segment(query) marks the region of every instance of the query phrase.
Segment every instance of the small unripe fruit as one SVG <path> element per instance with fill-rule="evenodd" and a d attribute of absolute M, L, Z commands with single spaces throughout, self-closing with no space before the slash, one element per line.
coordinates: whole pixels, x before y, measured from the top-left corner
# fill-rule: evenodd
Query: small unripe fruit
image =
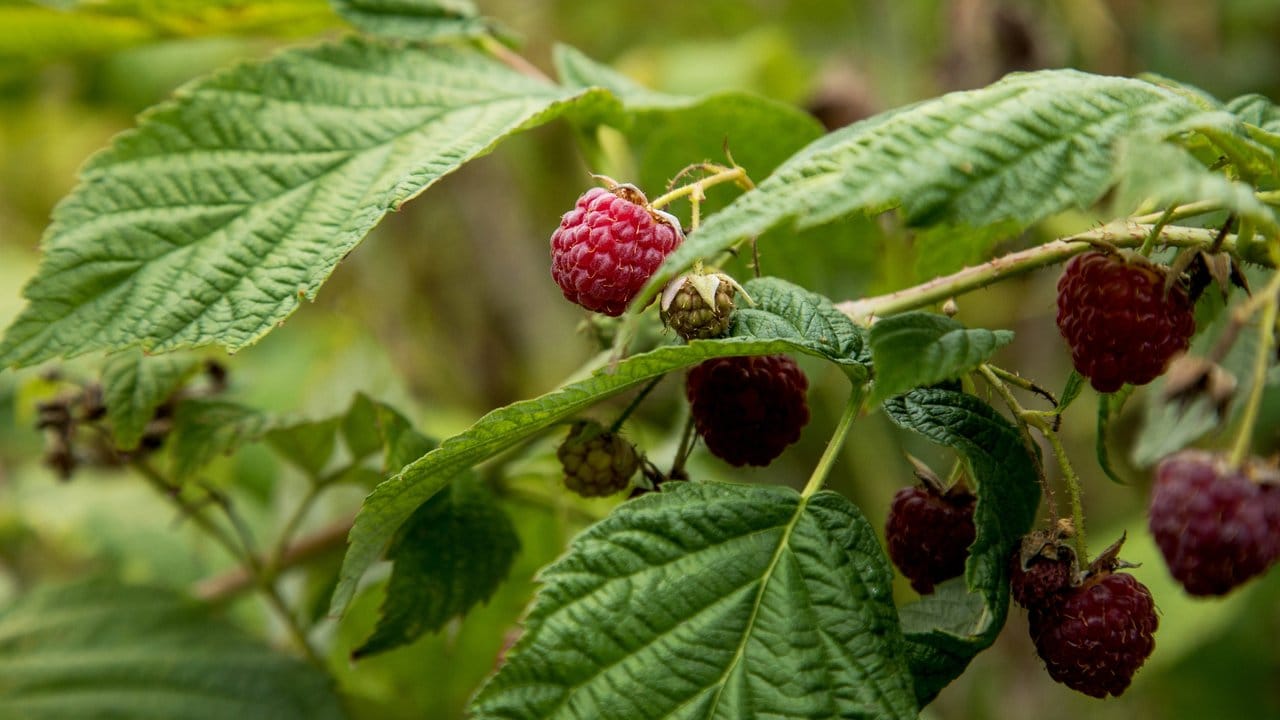
<path fill-rule="evenodd" d="M 614 433 L 609 432 L 597 422 L 579 421 L 574 424 L 565 440 L 556 451 L 564 472 L 564 482 L 567 488 L 584 497 L 600 497 L 614 494 L 628 487 L 630 479 L 639 468 L 640 459 L 633 445 Z"/>
<path fill-rule="evenodd" d="M 729 330 L 734 301 L 736 282 L 723 273 L 695 274 L 681 275 L 671 282 L 664 291 L 660 303 L 660 311 L 663 321 L 685 340 L 704 339 L 724 336 Z"/>

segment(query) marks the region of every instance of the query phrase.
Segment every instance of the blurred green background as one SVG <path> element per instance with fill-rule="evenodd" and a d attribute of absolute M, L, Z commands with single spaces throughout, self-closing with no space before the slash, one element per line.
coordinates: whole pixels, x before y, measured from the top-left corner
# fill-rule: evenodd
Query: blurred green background
<path fill-rule="evenodd" d="M 988 84 L 1010 70 L 1068 66 L 1110 75 L 1152 72 L 1194 84 L 1223 99 L 1250 91 L 1280 99 L 1280 3 L 1273 0 L 1058 0 L 1030 3 L 995 0 L 868 0 L 857 2 L 746 0 L 656 3 L 481 0 L 480 7 L 515 32 L 527 57 L 549 71 L 552 45 L 564 42 L 658 90 L 694 94 L 731 88 L 753 91 L 808 109 L 831 128 L 920 98 Z M 595 351 L 579 309 L 564 302 L 548 275 L 547 237 L 598 168 L 587 165 L 567 124 L 556 123 L 516 138 L 448 178 L 378 227 L 341 265 L 317 299 L 256 347 L 226 360 L 234 399 L 277 412 L 320 418 L 343 410 L 357 389 L 398 406 L 434 436 L 448 436 L 493 407 L 551 390 Z M 257 59 L 282 46 L 347 32 L 322 0 L 133 0 L 0 2 L 0 324 L 7 325 L 21 307 L 20 288 L 37 266 L 39 238 L 54 203 L 71 189 L 84 158 L 181 84 L 235 61 Z M 1065 415 L 1065 430 L 1085 486 L 1094 551 L 1129 530 L 1128 559 L 1145 564 L 1134 573 L 1152 588 L 1162 615 L 1155 653 L 1124 698 L 1093 702 L 1047 679 L 1027 638 L 1024 613 L 1015 609 L 1000 641 L 925 711 L 928 718 L 1280 718 L 1280 571 L 1222 600 L 1191 601 L 1173 586 L 1143 527 L 1148 478 L 1130 468 L 1128 486 L 1109 483 L 1093 459 L 1094 397 L 1089 391 Z M 32 427 L 38 370 L 0 373 L 0 600 L 38 583 L 98 571 L 125 579 L 186 586 L 226 568 L 227 558 L 176 521 L 171 509 L 123 474 L 86 473 L 65 486 L 40 464 L 41 437 Z M 384 718 L 456 718 L 521 614 L 536 568 L 555 557 L 586 516 L 606 512 L 610 503 L 577 504 L 557 494 L 552 438 L 546 438 L 516 467 L 521 479 L 553 499 L 537 507 L 510 502 L 524 546 L 510 579 L 491 603 L 434 637 L 352 666 L 345 655 L 367 635 L 380 596 L 376 587 L 363 594 L 348 620 L 318 624 L 355 715 Z M 761 241 L 762 269 L 843 300 L 914 284 L 940 268 L 920 252 L 940 238 L 909 237 L 888 217 Z M 960 319 L 972 326 L 1013 328 L 1019 337 L 997 360 L 1056 390 L 1070 371 L 1053 323 L 1053 271 L 960 298 Z M 861 421 L 831 482 L 878 523 L 895 489 L 912 481 L 901 438 L 879 415 Z M 768 469 L 737 472 L 701 455 L 690 469 L 698 476 L 802 485 L 841 409 L 844 380 L 836 370 L 808 361 L 814 419 L 799 445 Z M 302 481 L 264 451 L 251 447 L 213 470 L 267 536 L 302 490 Z M 680 382 L 672 377 L 659 386 L 630 430 L 654 458 L 669 459 L 680 417 Z M 322 596 L 337 556 L 289 579 L 288 592 L 298 602 Z M 362 493 L 345 490 L 327 495 L 306 524 L 315 528 L 352 513 Z M 234 607 L 236 619 L 274 638 L 281 634 L 252 599 Z M 1272 392 L 1259 435 L 1260 448 L 1276 449 L 1280 403 Z M 1104 217 L 1072 213 L 1031 232 L 1044 238 Z M 1132 438 L 1144 398 L 1140 392 L 1116 427 L 1119 443 Z M 945 456 L 914 443 L 908 449 L 945 467 Z M 70 373 L 93 374 L 97 357 L 71 363 Z M 716 188 L 713 202 L 732 197 L 730 189 Z"/>

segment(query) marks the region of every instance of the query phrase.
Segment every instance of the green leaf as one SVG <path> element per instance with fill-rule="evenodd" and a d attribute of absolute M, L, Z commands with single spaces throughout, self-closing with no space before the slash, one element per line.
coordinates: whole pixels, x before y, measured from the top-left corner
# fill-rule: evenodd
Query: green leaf
<path fill-rule="evenodd" d="M 478 10 L 470 0 L 331 0 L 334 9 L 345 19 L 366 33 L 413 41 L 426 42 L 485 35 L 490 31 L 489 22 L 478 16 Z"/>
<path fill-rule="evenodd" d="M 1188 403 L 1168 402 L 1164 399 L 1165 376 L 1156 379 L 1147 389 L 1145 406 L 1139 431 L 1130 451 L 1130 460 L 1136 468 L 1148 468 L 1165 456 L 1189 446 L 1212 432 L 1230 426 L 1238 418 L 1253 387 L 1253 365 L 1260 336 L 1256 321 L 1244 326 L 1220 364 L 1238 382 L 1232 402 L 1225 417 L 1220 417 L 1214 404 L 1208 397 L 1198 397 Z M 1224 332 L 1229 332 L 1232 312 L 1224 311 L 1206 328 L 1201 329 L 1193 339 L 1187 354 L 1196 357 L 1208 357 Z"/>
<path fill-rule="evenodd" d="M 255 441 L 275 425 L 275 419 L 257 410 L 226 401 L 192 399 L 180 403 L 175 413 L 173 431 L 169 440 L 172 475 L 178 482 L 185 482 L 220 455 L 229 454 L 244 444 Z"/>
<path fill-rule="evenodd" d="M 829 299 L 779 278 L 755 278 L 743 285 L 755 304 L 749 305 L 743 300 L 733 315 L 730 335 L 738 337 L 793 339 L 806 345 L 810 351 L 839 364 L 865 371 L 865 365 L 870 359 L 865 350 L 864 331 L 836 308 Z"/>
<path fill-rule="evenodd" d="M 437 447 L 439 443 L 417 431 L 407 419 L 392 407 L 382 404 L 377 404 L 377 413 L 378 429 L 381 436 L 384 453 L 384 470 L 389 473 L 398 472 L 406 466 Z"/>
<path fill-rule="evenodd" d="M 828 223 L 854 212 L 877 212 L 898 206 L 910 224 L 922 226 L 945 223 L 979 227 L 1005 221 L 1025 225 L 1072 207 L 1085 207 L 1097 201 L 1115 181 L 1113 146 L 1119 139 L 1140 131 L 1158 136 L 1196 128 L 1198 117 L 1222 124 L 1225 113 L 1209 113 L 1180 94 L 1139 80 L 1089 75 L 1071 69 L 1014 74 L 986 88 L 950 94 L 886 113 L 840 129 L 810 144 L 723 211 L 712 215 L 668 258 L 643 293 L 654 293 L 678 271 L 699 258 L 710 258 L 736 242 L 788 222 L 801 229 Z"/>
<path fill-rule="evenodd" d="M 341 418 L 341 431 L 346 445 L 354 460 L 359 460 L 382 450 L 384 445 L 382 434 L 380 428 L 378 414 L 381 404 L 362 393 L 356 393 L 347 411 Z"/>
<path fill-rule="evenodd" d="M 878 402 L 913 388 L 930 385 L 959 376 L 986 361 L 996 350 L 1012 342 L 1013 332 L 1004 330 L 966 329 L 959 322 L 941 315 L 923 312 L 910 312 L 878 320 L 870 329 L 869 336 L 875 379 L 873 402 Z"/>
<path fill-rule="evenodd" d="M 669 483 L 662 491 L 629 501 L 575 539 L 566 557 L 546 569 L 523 635 L 495 676 L 478 693 L 470 708 L 477 720 L 587 718 L 916 718 L 916 709 L 890 589 L 892 572 L 871 526 L 851 502 L 825 491 L 806 499 L 787 488 L 706 483 Z"/>
<path fill-rule="evenodd" d="M 39 271 L 24 291 L 29 303 L 0 342 L 0 365 L 28 365 L 58 356 L 135 346 L 156 352 L 219 343 L 232 351 L 250 345 L 286 319 L 304 298 L 312 298 L 339 262 L 385 214 L 512 133 L 547 122 L 573 104 L 601 97 L 532 80 L 469 46 L 396 47 L 354 38 L 338 43 L 284 52 L 265 62 L 243 65 L 188 86 L 174 100 L 148 112 L 137 129 L 124 134 L 85 166 L 80 186 L 55 209 Z"/>
<path fill-rule="evenodd" d="M 792 352 L 816 354 L 806 343 L 785 339 L 757 339 L 741 337 L 718 340 L 696 341 L 686 345 L 662 347 L 621 361 L 615 368 L 602 370 L 586 379 L 565 386 L 537 398 L 518 402 L 488 413 L 464 432 L 445 441 L 441 446 L 406 466 L 400 473 L 381 484 L 365 499 L 349 537 L 349 546 L 330 611 L 337 616 L 347 608 L 363 574 L 374 563 L 390 538 L 413 512 L 461 472 L 557 422 L 570 417 L 596 403 L 666 373 L 716 357 L 758 355 Z"/>
<path fill-rule="evenodd" d="M 272 429 L 266 432 L 264 439 L 269 446 L 284 458 L 307 474 L 313 480 L 317 480 L 328 465 L 336 446 L 337 434 L 340 424 L 340 417 L 317 421 L 306 421 Z"/>
<path fill-rule="evenodd" d="M 1008 561 L 1017 545 L 1033 524 L 1040 498 L 1036 461 L 1030 456 L 1017 429 L 991 407 L 974 396 L 941 389 L 918 389 L 885 402 L 884 409 L 893 422 L 963 454 L 976 485 L 977 502 L 974 519 L 977 532 L 966 566 L 964 585 L 943 583 L 935 594 L 901 610 L 917 697 L 922 706 L 959 675 L 976 654 L 992 644 L 1005 623 L 1009 602 Z"/>
<path fill-rule="evenodd" d="M 553 57 L 560 79 L 566 86 L 584 88 L 597 87 L 609 89 L 622 103 L 615 112 L 580 118 L 587 123 L 605 122 L 622 130 L 636 159 L 638 177 L 628 179 L 656 193 L 682 168 L 694 162 L 715 158 L 724 163 L 726 145 L 737 163 L 755 177 L 764 177 L 800 148 L 822 135 L 822 127 L 812 116 L 791 105 L 749 93 L 733 91 L 694 97 L 666 94 L 649 90 L 609 67 L 591 59 L 570 46 L 556 46 Z M 715 207 L 718 191 L 712 191 L 711 208 Z"/>
<path fill-rule="evenodd" d="M 1142 138 L 1135 138 L 1123 144 L 1118 163 L 1122 177 L 1117 195 L 1117 206 L 1127 211 L 1146 201 L 1154 201 L 1162 207 L 1198 201 L 1213 202 L 1243 218 L 1251 220 L 1269 235 L 1280 233 L 1280 221 L 1272 209 L 1257 198 L 1251 185 L 1229 179 L 1220 172 L 1211 171 L 1184 151 L 1170 144 Z"/>
<path fill-rule="evenodd" d="M 1133 393 L 1133 386 L 1126 385 L 1115 393 L 1099 393 L 1098 398 L 1098 406 L 1095 437 L 1095 452 L 1100 468 L 1111 481 L 1122 485 L 1127 484 L 1120 476 L 1113 466 L 1110 454 L 1110 429 L 1114 421 L 1120 418 L 1125 403 Z"/>
<path fill-rule="evenodd" d="M 464 616 L 475 604 L 487 601 L 507 576 L 520 545 L 513 523 L 484 485 L 474 477 L 452 483 L 419 507 L 397 534 L 387 553 L 394 564 L 378 623 L 371 637 L 351 655 L 353 660 L 385 651 L 412 642 L 426 632 L 438 632 L 451 618 Z"/>
<path fill-rule="evenodd" d="M 1267 97 L 1256 94 L 1248 94 L 1230 100 L 1226 105 L 1226 109 L 1237 116 L 1243 121 L 1269 133 L 1280 133 L 1280 108 Z"/>
<path fill-rule="evenodd" d="M 103 398 L 117 447 L 128 452 L 137 448 L 148 424 L 154 416 L 157 409 L 168 400 L 195 372 L 199 367 L 194 358 L 173 355 L 156 357 L 148 357 L 136 349 L 111 355 L 102 369 L 102 382 Z"/>
<path fill-rule="evenodd" d="M 165 588 L 120 586 L 106 581 L 37 589 L 0 615 L 0 670 L 3 674 L 3 690 L 0 694 L 0 717 L 48 720 L 68 718 L 129 718 L 133 720 L 225 720 L 336 720 L 345 716 L 330 679 L 316 668 L 278 653 L 214 616 L 201 606 Z"/>
<path fill-rule="evenodd" d="M 1069 376 L 1054 411 L 1060 414 L 1068 408 L 1080 394 L 1085 386 L 1085 381 L 1083 376 L 1077 371 L 1073 369 Z"/>

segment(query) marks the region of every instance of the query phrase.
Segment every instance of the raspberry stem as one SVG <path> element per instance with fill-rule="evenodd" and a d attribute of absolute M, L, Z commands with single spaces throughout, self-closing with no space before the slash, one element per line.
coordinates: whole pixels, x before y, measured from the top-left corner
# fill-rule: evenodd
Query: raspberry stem
<path fill-rule="evenodd" d="M 1027 416 L 1031 413 L 1022 407 L 1000 377 L 1001 374 L 1010 375 L 1006 371 L 984 364 L 978 369 L 988 383 L 1001 397 L 1012 414 L 1023 441 L 1024 446 L 1037 472 L 1037 478 L 1046 499 L 1050 526 L 1056 526 L 1059 516 L 1056 497 L 1045 473 L 1042 463 L 1038 461 L 1039 455 L 1034 438 L 1030 434 Z"/>
<path fill-rule="evenodd" d="M 1234 468 L 1240 466 L 1248 455 L 1264 391 L 1275 339 L 1278 310 L 1280 303 L 1280 271 L 1273 275 L 1264 292 L 1258 296 L 1262 305 L 1261 318 L 1259 322 L 1260 337 L 1256 351 L 1253 373 L 1253 384 L 1229 459 L 1229 465 Z M 1252 301 L 1240 307 L 1242 311 L 1252 312 L 1257 310 Z"/>
<path fill-rule="evenodd" d="M 867 397 L 866 386 L 862 384 L 855 384 L 851 392 L 841 417 L 823 453 L 802 492 L 802 497 L 807 499 L 823 487 L 826 478 L 845 440 L 853 422 L 860 413 Z"/>
<path fill-rule="evenodd" d="M 1073 256 L 1093 249 L 1095 243 L 1104 242 L 1122 248 L 1141 247 L 1155 226 L 1124 219 L 1101 227 L 997 258 L 985 263 L 905 289 L 883 295 L 838 303 L 837 308 L 857 322 L 872 317 L 881 317 L 929 306 L 983 287 L 1013 276 L 1065 261 Z M 1181 247 L 1211 247 L 1219 235 L 1219 229 L 1166 226 L 1159 234 L 1159 243 L 1166 246 Z M 1242 259 L 1274 268 L 1275 262 L 1263 253 L 1255 253 Z M 1236 235 L 1227 235 L 1222 242 L 1222 250 L 1236 253 Z"/>
<path fill-rule="evenodd" d="M 688 196 L 699 198 L 703 197 L 706 188 L 727 182 L 736 182 L 748 190 L 755 188 L 743 168 L 735 166 L 731 168 L 724 168 L 711 175 L 674 189 L 664 194 L 650 202 L 650 208 L 657 210 L 678 199 Z"/>

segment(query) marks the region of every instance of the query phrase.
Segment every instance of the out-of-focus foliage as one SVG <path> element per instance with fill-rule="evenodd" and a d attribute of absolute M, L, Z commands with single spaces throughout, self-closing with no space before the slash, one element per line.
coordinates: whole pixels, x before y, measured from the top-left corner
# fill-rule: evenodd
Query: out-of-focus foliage
<path fill-rule="evenodd" d="M 831 128 L 943 92 L 985 86 L 1008 71 L 1056 67 L 1127 76 L 1148 71 L 1194 84 L 1223 99 L 1251 92 L 1280 99 L 1280 6 L 1268 0 L 1053 0 L 1041 3 L 981 0 L 631 3 L 566 0 L 479 0 L 479 8 L 511 29 L 535 64 L 552 73 L 554 43 L 567 43 L 655 91 L 692 94 L 746 89 L 808 110 Z M 579 155 L 570 123 L 555 123 L 522 136 L 439 182 L 432 191 L 389 216 L 337 269 L 315 302 L 252 349 L 228 359 L 231 388 L 221 402 L 320 420 L 343 415 L 358 390 L 400 408 L 424 432 L 445 438 L 469 426 L 486 410 L 553 389 L 599 347 L 547 276 L 547 237 L 596 171 L 628 180 L 637 165 L 606 132 L 592 155 Z M 8 326 L 20 310 L 20 287 L 35 271 L 37 244 L 55 202 L 70 191 L 82 161 L 177 86 L 238 60 L 259 59 L 286 45 L 347 31 L 324 0 L 0 0 L 0 325 Z M 1015 609 L 999 639 L 927 709 L 932 720 L 997 718 L 1280 717 L 1274 679 L 1280 676 L 1280 578 L 1276 573 L 1221 601 L 1182 598 L 1158 561 L 1141 521 L 1147 486 L 1143 472 L 1124 467 L 1133 485 L 1113 485 L 1091 463 L 1095 407 L 1087 396 L 1067 410 L 1062 431 L 1086 484 L 1090 526 L 1130 532 L 1126 553 L 1163 610 L 1155 655 L 1123 698 L 1099 704 L 1048 681 L 1025 634 L 1025 614 Z M 284 579 L 289 599 L 308 602 L 315 636 L 333 640 L 328 659 L 355 718 L 456 718 L 514 631 L 532 590 L 532 574 L 560 554 L 570 536 L 612 505 L 566 498 L 559 492 L 552 440 L 542 436 L 524 446 L 500 505 L 511 515 L 521 547 L 506 581 L 484 606 L 409 645 L 351 665 L 348 655 L 368 639 L 377 621 L 384 584 L 362 585 L 342 625 L 323 618 L 339 569 L 340 547 Z M 7 602 L 37 585 L 94 571 L 126 581 L 190 589 L 227 571 L 230 562 L 152 493 L 111 470 L 92 471 L 63 486 L 41 462 L 41 436 L 32 429 L 34 403 L 66 389 L 37 370 L 0 373 L 0 597 Z M 893 289 L 974 261 L 970 256 L 920 262 L 917 249 L 937 246 L 936 235 L 913 236 L 891 218 L 854 219 L 799 233 L 780 228 L 761 236 L 760 269 L 842 300 Z M 966 327 L 1008 327 L 1019 339 L 995 357 L 1055 389 L 1070 373 L 1053 322 L 1053 272 L 962 297 L 958 318 Z M 252 531 L 265 540 L 313 481 L 255 442 L 231 456 L 211 452 L 198 478 L 241 504 Z M 859 422 L 830 483 L 875 521 L 895 489 L 913 481 L 899 447 L 928 460 L 948 457 L 873 417 Z M 682 389 L 675 377 L 659 385 L 627 431 L 657 457 L 671 457 Z M 813 431 L 772 468 L 734 473 L 704 458 L 690 467 L 702 477 L 799 484 L 823 449 L 826 433 Z M 301 530 L 348 519 L 367 491 L 357 484 L 325 491 Z M 814 428 L 835 422 L 844 375 L 812 363 Z M 283 646 L 288 641 L 257 601 L 242 599 L 228 605 L 229 620 Z M 1266 398 L 1257 439 L 1261 448 L 1276 448 L 1280 392 Z M 1101 218 L 1074 212 L 1054 217 L 1033 233 L 1071 233 Z M 1119 444 L 1135 440 L 1126 430 L 1146 407 L 1136 397 L 1112 424 Z M 1012 230 L 966 244 L 1015 248 L 1021 239 Z M 63 368 L 71 379 L 93 377 L 98 366 L 88 361 Z M 681 168 L 647 167 L 639 157 L 648 184 L 668 178 Z M 725 267 L 748 278 L 745 253 Z M 717 187 L 710 202 L 725 204 L 734 194 Z M 598 411 L 602 420 L 622 407 L 611 403 Z"/>

